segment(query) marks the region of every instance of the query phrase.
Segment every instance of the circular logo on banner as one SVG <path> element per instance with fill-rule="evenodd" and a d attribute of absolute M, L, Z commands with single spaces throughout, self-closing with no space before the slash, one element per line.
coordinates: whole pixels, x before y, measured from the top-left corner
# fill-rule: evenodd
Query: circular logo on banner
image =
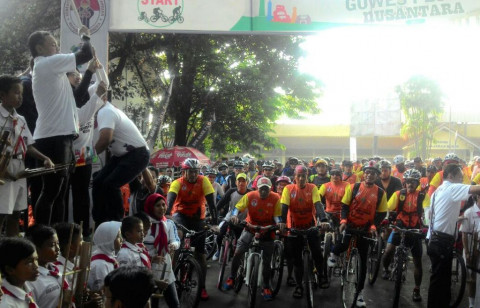
<path fill-rule="evenodd" d="M 184 22 L 183 12 L 184 8 L 184 0 L 138 0 L 137 4 L 138 14 L 137 18 L 139 22 L 144 22 L 148 24 L 153 27 L 160 28 L 165 28 L 170 26 L 176 23 L 180 24 Z"/>
<path fill-rule="evenodd" d="M 63 17 L 66 23 L 72 32 L 77 33 L 79 28 L 82 26 L 79 23 L 77 15 L 74 10 L 75 8 L 71 6 L 73 1 L 74 2 L 80 18 L 82 24 L 89 28 L 91 33 L 92 34 L 96 33 L 102 26 L 105 21 L 106 17 L 106 5 L 105 0 L 65 0 L 63 11 Z"/>

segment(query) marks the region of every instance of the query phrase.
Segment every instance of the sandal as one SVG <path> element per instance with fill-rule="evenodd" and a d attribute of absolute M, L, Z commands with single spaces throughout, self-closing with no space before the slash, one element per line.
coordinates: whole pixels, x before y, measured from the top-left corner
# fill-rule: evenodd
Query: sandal
<path fill-rule="evenodd" d="M 292 277 L 287 277 L 287 286 L 296 286 L 296 282 L 294 278 Z"/>
<path fill-rule="evenodd" d="M 299 286 L 297 286 L 294 291 L 293 293 L 293 297 L 296 298 L 302 298 L 303 296 L 303 288 Z"/>

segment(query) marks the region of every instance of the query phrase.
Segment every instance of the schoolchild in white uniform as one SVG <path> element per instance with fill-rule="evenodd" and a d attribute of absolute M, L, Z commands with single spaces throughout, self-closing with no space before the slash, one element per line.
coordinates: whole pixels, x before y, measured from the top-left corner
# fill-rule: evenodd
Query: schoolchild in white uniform
<path fill-rule="evenodd" d="M 147 251 L 143 249 L 143 241 L 144 237 L 143 228 L 143 223 L 140 218 L 133 216 L 127 216 L 122 221 L 121 231 L 124 241 L 117 256 L 117 260 L 120 266 L 138 266 L 148 268 L 146 269 L 151 269 L 151 262 Z"/>
<path fill-rule="evenodd" d="M 75 266 L 75 256 L 81 245 L 83 241 L 83 237 L 81 231 L 80 225 L 73 223 L 68 223 L 64 222 L 62 223 L 58 223 L 54 225 L 57 235 L 59 241 L 60 253 L 57 259 L 54 263 L 59 269 L 60 273 L 64 273 L 65 263 L 67 268 L 65 272 L 70 272 L 74 270 Z M 73 229 L 72 240 L 70 244 L 70 248 L 68 251 L 68 243 L 70 236 L 70 231 L 73 224 Z M 65 277 L 68 283 L 71 285 L 73 279 L 73 275 L 69 275 Z M 68 260 L 66 263 L 66 257 L 68 254 Z"/>
<path fill-rule="evenodd" d="M 26 283 L 26 281 L 32 281 L 36 280 L 39 274 L 38 269 L 37 256 L 34 245 L 28 240 L 20 238 L 7 238 L 0 240 L 0 251 L 4 252 L 8 250 L 8 253 L 0 253 L 0 271 L 3 277 L 3 282 L 0 278 L 2 294 L 0 302 L 0 308 L 39 308 L 33 299 L 31 290 Z"/>
<path fill-rule="evenodd" d="M 87 287 L 92 291 L 97 292 L 102 291 L 105 277 L 116 268 L 118 268 L 118 264 L 115 256 L 116 252 L 120 250 L 122 240 L 120 232 L 121 222 L 113 221 L 101 223 L 94 234 L 93 240 L 94 244 L 90 267 L 90 273 L 88 278 Z"/>
<path fill-rule="evenodd" d="M 58 304 L 62 290 L 68 288 L 68 283 L 63 278 L 58 268 L 54 264 L 59 255 L 59 247 L 57 234 L 52 227 L 41 225 L 34 225 L 27 230 L 27 237 L 34 243 L 38 257 L 38 266 L 39 275 L 36 281 L 31 281 L 27 282 L 28 286 L 32 289 L 33 297 L 40 308 L 54 308 L 58 306 Z"/>
<path fill-rule="evenodd" d="M 41 153 L 33 146 L 34 142 L 25 119 L 16 112 L 16 108 L 20 107 L 22 103 L 22 99 L 23 87 L 19 78 L 3 74 L 0 78 L 0 133 L 9 135 L 7 140 L 9 145 L 0 145 L 0 148 L 7 146 L 6 150 L 11 153 L 11 159 L 7 167 L 6 179 L 2 179 L 5 183 L 0 186 L 0 196 L 2 196 L 0 203 L 0 231 L 6 217 L 11 215 L 11 219 L 7 220 L 6 236 L 18 236 L 20 212 L 27 208 L 27 186 L 26 179 L 16 179 L 20 172 L 25 170 L 24 160 L 26 153 L 43 162 L 45 167 L 54 167 L 50 159 Z"/>
<path fill-rule="evenodd" d="M 467 266 L 473 266 L 480 269 L 479 247 L 478 238 L 480 230 L 480 208 L 478 204 L 480 200 L 477 195 L 473 195 L 474 205 L 466 210 L 464 214 L 464 219 L 461 224 L 459 231 L 463 233 L 462 239 L 464 251 L 464 258 Z M 478 308 L 480 307 L 480 274 L 477 274 L 469 269 L 467 269 L 467 291 L 469 299 L 469 308 L 473 307 Z M 477 243 L 475 252 L 473 246 L 474 234 L 477 234 Z"/>
<path fill-rule="evenodd" d="M 175 286 L 175 277 L 172 268 L 172 262 L 170 253 L 178 249 L 180 245 L 180 240 L 178 236 L 177 229 L 173 221 L 165 217 L 166 209 L 166 198 L 159 194 L 151 194 L 146 200 L 144 206 L 145 212 L 149 215 L 152 225 L 145 238 L 144 242 L 151 257 L 154 264 L 154 276 L 156 280 L 161 280 L 161 275 L 164 275 L 163 279 L 168 285 L 164 291 L 164 298 L 169 308 L 176 308 L 180 307 L 178 297 Z M 165 272 L 163 273 L 164 268 Z"/>

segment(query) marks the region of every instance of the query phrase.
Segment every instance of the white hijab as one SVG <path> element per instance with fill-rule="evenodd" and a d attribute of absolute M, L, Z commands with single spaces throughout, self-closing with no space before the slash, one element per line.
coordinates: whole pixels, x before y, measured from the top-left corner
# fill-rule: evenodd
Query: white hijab
<path fill-rule="evenodd" d="M 92 255 L 99 254 L 104 254 L 108 256 L 113 257 L 115 254 L 114 242 L 120 230 L 121 226 L 121 222 L 115 221 L 111 221 L 109 222 L 105 222 L 99 225 L 93 237 L 94 246 L 94 250 Z"/>

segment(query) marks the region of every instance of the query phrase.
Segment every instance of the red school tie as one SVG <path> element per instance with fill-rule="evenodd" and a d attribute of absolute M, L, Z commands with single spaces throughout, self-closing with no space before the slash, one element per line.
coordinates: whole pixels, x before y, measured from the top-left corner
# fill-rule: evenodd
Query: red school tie
<path fill-rule="evenodd" d="M 60 276 L 58 267 L 54 265 L 52 265 L 53 269 L 51 270 L 49 270 L 49 274 L 54 277 L 57 278 Z M 64 277 L 62 280 L 63 282 L 62 287 L 65 291 L 66 290 L 69 288 L 69 284 Z"/>
<path fill-rule="evenodd" d="M 98 254 L 93 256 L 92 255 L 91 261 L 98 260 L 102 260 L 108 263 L 114 264 L 113 265 L 115 270 L 116 269 L 118 268 L 118 263 L 115 259 L 108 256 L 104 254 Z"/>
<path fill-rule="evenodd" d="M 143 265 L 149 269 L 151 269 L 151 263 L 149 258 L 148 255 L 145 254 L 143 249 L 140 246 L 136 245 L 136 246 L 140 251 L 140 258 Z M 130 249 L 132 248 L 128 247 L 124 242 L 121 247 L 121 248 L 125 248 Z M 137 252 L 139 251 L 134 251 Z"/>

